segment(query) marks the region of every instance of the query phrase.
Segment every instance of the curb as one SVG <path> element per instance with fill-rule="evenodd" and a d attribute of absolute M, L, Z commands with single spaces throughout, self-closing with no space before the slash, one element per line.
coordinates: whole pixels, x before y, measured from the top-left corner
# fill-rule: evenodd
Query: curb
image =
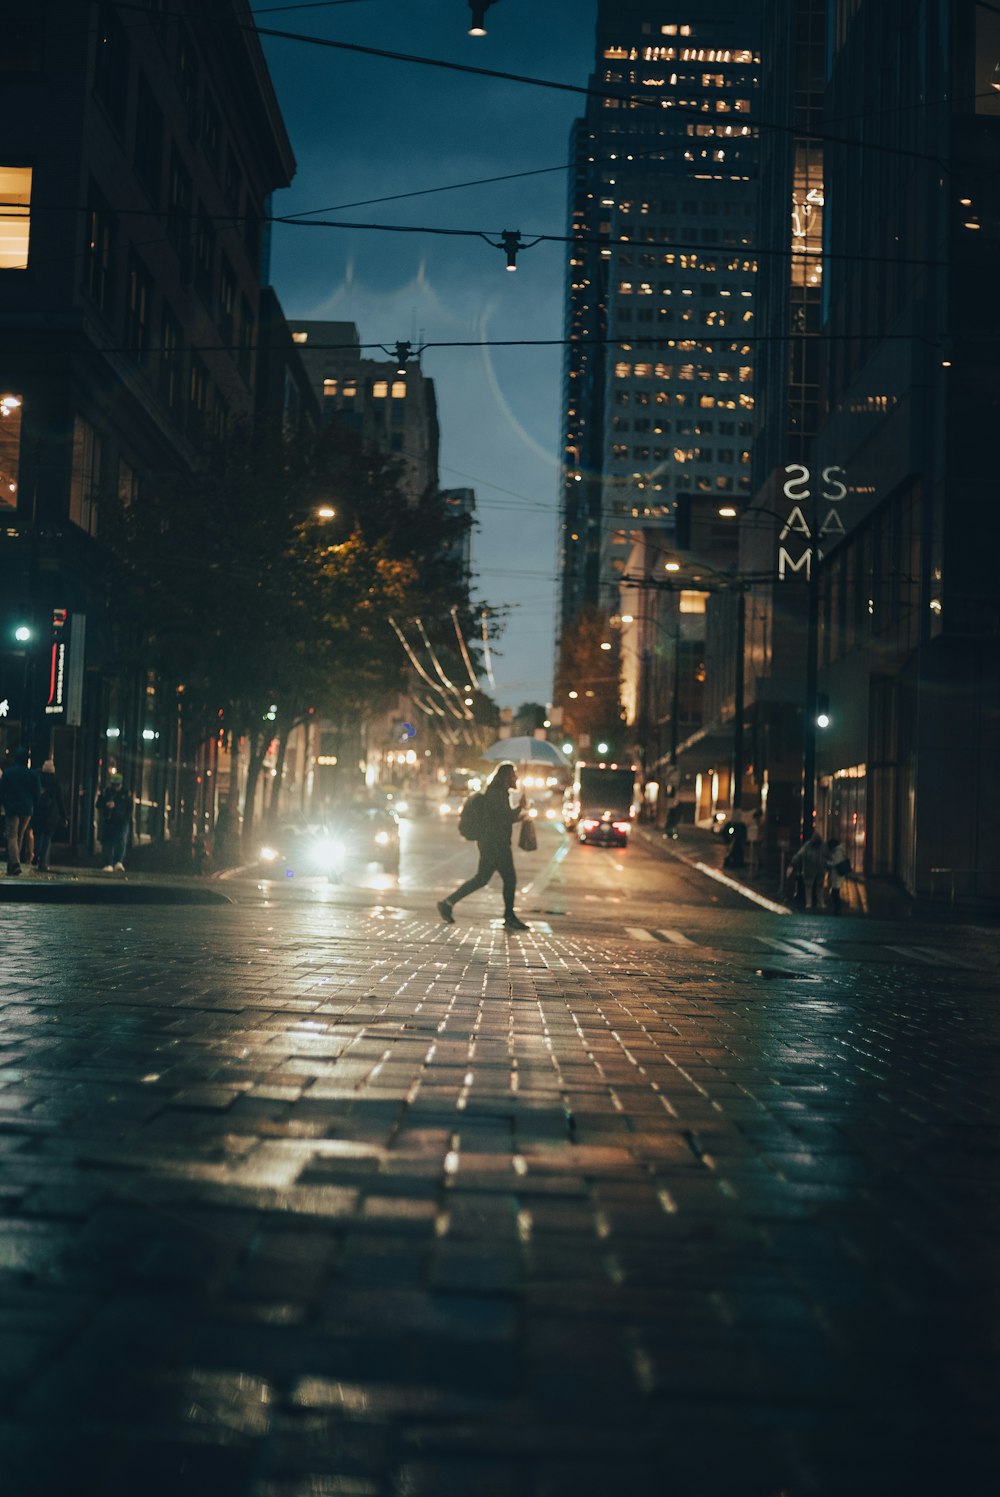
<path fill-rule="evenodd" d="M 132 882 L 126 879 L 102 881 L 70 875 L 64 879 L 46 880 L 29 877 L 18 880 L 0 876 L 0 901 L 33 904 L 119 904 L 203 905 L 214 904 L 233 905 L 235 901 L 219 890 L 201 885 L 192 886 L 149 882 Z"/>

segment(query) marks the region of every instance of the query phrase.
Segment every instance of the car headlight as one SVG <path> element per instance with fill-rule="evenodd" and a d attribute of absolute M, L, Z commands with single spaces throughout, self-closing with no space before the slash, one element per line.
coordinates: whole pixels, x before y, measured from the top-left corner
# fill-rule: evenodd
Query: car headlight
<path fill-rule="evenodd" d="M 262 846 L 259 851 L 259 860 L 263 862 L 272 862 L 278 860 L 279 854 L 277 850 L 269 846 Z"/>
<path fill-rule="evenodd" d="M 409 808 L 408 802 L 405 800 L 399 800 L 394 803 L 393 810 L 398 814 L 404 815 L 408 812 Z"/>
<path fill-rule="evenodd" d="M 442 801 L 439 805 L 439 814 L 442 816 L 446 816 L 451 814 L 451 806 L 447 801 Z"/>
<path fill-rule="evenodd" d="M 374 839 L 375 844 L 379 846 L 384 846 L 388 845 L 390 841 L 390 837 L 388 831 L 382 830 L 375 834 Z"/>
<path fill-rule="evenodd" d="M 312 853 L 312 858 L 315 865 L 322 868 L 336 867 L 343 861 L 344 853 L 342 845 L 331 838 L 320 838 L 313 844 Z"/>

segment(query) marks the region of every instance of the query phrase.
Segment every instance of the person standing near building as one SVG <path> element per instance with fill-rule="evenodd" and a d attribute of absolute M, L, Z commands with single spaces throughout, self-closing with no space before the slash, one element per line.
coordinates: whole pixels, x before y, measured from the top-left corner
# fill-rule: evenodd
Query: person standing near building
<path fill-rule="evenodd" d="M 799 849 L 791 860 L 788 873 L 801 878 L 804 886 L 804 901 L 806 909 L 822 908 L 822 894 L 823 880 L 827 864 L 826 850 L 820 832 L 815 830 L 812 835 Z"/>
<path fill-rule="evenodd" d="M 125 788 L 121 773 L 115 771 L 109 775 L 107 784 L 98 797 L 96 805 L 99 821 L 99 838 L 106 861 L 102 872 L 124 872 L 124 859 L 132 822 L 133 800 L 131 792 Z"/>
<path fill-rule="evenodd" d="M 838 838 L 833 836 L 828 838 L 825 847 L 827 870 L 827 878 L 830 895 L 831 912 L 838 916 L 842 909 L 841 897 L 841 887 L 850 874 L 850 861 L 845 848 Z"/>
<path fill-rule="evenodd" d="M 40 774 L 40 794 L 37 808 L 32 820 L 35 831 L 35 854 L 34 863 L 39 872 L 49 872 L 49 853 L 54 834 L 68 822 L 64 802 L 56 775 L 53 759 L 49 758 L 43 764 Z"/>
<path fill-rule="evenodd" d="M 481 818 L 475 841 L 479 850 L 479 864 L 475 875 L 459 887 L 452 895 L 437 904 L 438 911 L 445 923 L 454 923 L 453 906 L 468 895 L 485 886 L 496 872 L 500 874 L 504 901 L 504 926 L 510 930 L 525 930 L 529 928 L 514 912 L 516 877 L 511 844 L 513 825 L 524 816 L 524 801 L 512 808 L 509 793 L 517 787 L 516 767 L 506 760 L 499 765 L 490 778 L 482 795 Z"/>
<path fill-rule="evenodd" d="M 29 767 L 29 753 L 27 748 L 21 747 L 16 750 L 11 764 L 5 768 L 0 783 L 0 800 L 5 812 L 7 852 L 7 876 L 21 875 L 20 848 L 38 804 L 41 787 L 39 773 Z"/>
<path fill-rule="evenodd" d="M 760 808 L 756 808 L 746 820 L 746 843 L 748 867 L 748 877 L 752 879 L 756 878 L 758 874 L 758 862 L 762 813 Z"/>

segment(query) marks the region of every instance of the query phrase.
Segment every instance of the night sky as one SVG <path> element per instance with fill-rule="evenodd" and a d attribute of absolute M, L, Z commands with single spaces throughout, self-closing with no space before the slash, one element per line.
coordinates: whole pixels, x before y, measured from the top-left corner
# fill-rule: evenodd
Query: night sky
<path fill-rule="evenodd" d="M 520 229 L 523 235 L 566 233 L 566 171 L 359 206 L 360 201 L 566 164 L 570 125 L 583 110 L 582 96 L 264 37 L 264 46 L 299 168 L 293 187 L 274 198 L 278 215 L 324 209 L 323 217 L 362 222 L 482 230 L 497 238 L 503 229 Z M 502 706 L 550 699 L 553 656 L 562 349 L 427 349 L 421 365 L 436 384 L 441 432 L 441 484 L 476 489 L 479 525 L 472 548 L 478 599 L 511 606 L 510 620 L 494 656 L 495 696 Z M 288 317 L 354 321 L 363 344 L 562 337 L 565 245 L 544 243 L 519 255 L 517 274 L 507 274 L 503 252 L 476 238 L 275 226 L 270 276 Z M 467 0 L 354 0 L 326 6 L 255 6 L 257 25 L 583 85 L 592 69 L 596 0 L 498 0 L 487 13 L 488 37 L 470 38 Z"/>

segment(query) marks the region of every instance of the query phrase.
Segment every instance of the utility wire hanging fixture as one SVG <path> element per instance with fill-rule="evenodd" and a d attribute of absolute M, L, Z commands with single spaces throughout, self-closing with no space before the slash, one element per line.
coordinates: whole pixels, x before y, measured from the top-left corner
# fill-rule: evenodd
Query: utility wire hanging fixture
<path fill-rule="evenodd" d="M 497 0 L 468 0 L 471 16 L 468 35 L 478 37 L 487 35 L 485 20 L 486 12 Z"/>
<path fill-rule="evenodd" d="M 392 348 L 379 344 L 378 347 L 396 361 L 396 372 L 399 377 L 406 377 L 408 370 L 408 363 L 411 358 L 419 359 L 424 350 L 425 345 L 415 349 L 411 342 L 406 340 L 396 342 Z"/>
<path fill-rule="evenodd" d="M 482 235 L 486 242 L 506 253 L 507 260 L 506 269 L 510 272 L 515 272 L 517 268 L 516 259 L 518 253 L 539 243 L 544 235 L 528 242 L 523 241 L 519 230 L 503 230 L 499 241 L 489 239 L 486 235 Z"/>

